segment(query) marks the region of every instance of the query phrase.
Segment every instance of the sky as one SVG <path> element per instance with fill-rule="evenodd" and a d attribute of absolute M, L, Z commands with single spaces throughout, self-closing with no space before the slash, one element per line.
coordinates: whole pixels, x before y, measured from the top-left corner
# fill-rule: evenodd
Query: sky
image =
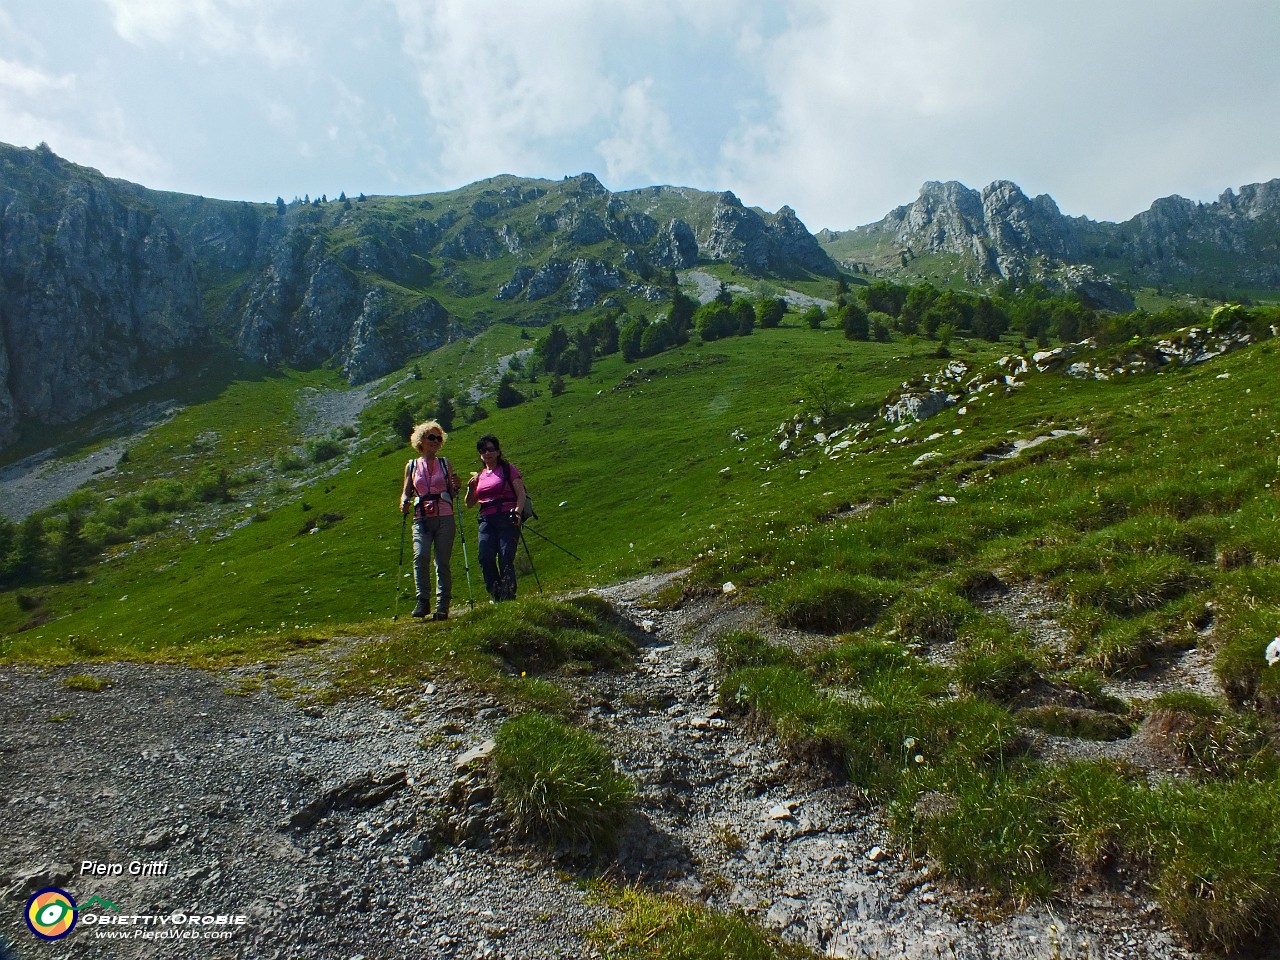
<path fill-rule="evenodd" d="M 812 231 L 868 224 L 916 198 L 923 182 L 955 180 L 975 189 L 1009 179 L 1030 196 L 1049 194 L 1065 214 L 1122 222 L 1170 194 L 1210 203 L 1227 189 L 1280 177 L 1280 4 L 1273 0 L 599 0 L 0 0 L 0 141 L 30 148 L 42 142 L 70 161 L 152 188 L 231 200 L 440 192 L 503 173 L 553 179 L 590 171 L 613 191 L 661 184 L 735 193 L 744 203 L 772 212 L 789 204 Z"/>

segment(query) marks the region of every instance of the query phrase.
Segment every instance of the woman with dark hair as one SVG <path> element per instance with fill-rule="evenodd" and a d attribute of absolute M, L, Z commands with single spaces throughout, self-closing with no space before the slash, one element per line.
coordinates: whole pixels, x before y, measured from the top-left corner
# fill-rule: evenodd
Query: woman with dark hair
<path fill-rule="evenodd" d="M 487 434 L 479 439 L 476 446 L 482 462 L 481 472 L 472 474 L 468 482 L 465 502 L 468 507 L 480 504 L 478 542 L 479 562 L 487 590 L 494 601 L 514 599 L 516 595 L 515 559 L 520 533 L 521 514 L 525 506 L 526 492 L 520 471 L 502 456 L 500 444 L 495 435 Z"/>

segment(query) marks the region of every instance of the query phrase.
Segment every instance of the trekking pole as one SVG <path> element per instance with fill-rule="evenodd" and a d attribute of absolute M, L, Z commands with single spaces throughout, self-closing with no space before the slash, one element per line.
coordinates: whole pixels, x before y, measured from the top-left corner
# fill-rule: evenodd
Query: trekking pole
<path fill-rule="evenodd" d="M 542 534 L 537 530 L 531 527 L 526 528 L 547 542 L 561 550 L 580 562 L 585 562 L 581 557 Z M 526 529 L 523 525 L 521 528 L 522 532 Z"/>
<path fill-rule="evenodd" d="M 398 603 L 401 590 L 401 584 L 403 567 L 405 540 L 408 515 L 406 512 L 402 512 L 402 522 L 400 542 L 399 560 L 397 566 L 395 586 L 395 596 L 393 604 L 393 622 L 398 619 Z"/>
<path fill-rule="evenodd" d="M 468 589 L 469 609 L 474 610 L 474 601 L 467 549 L 461 511 L 455 509 L 455 515 L 460 539 L 462 543 L 464 558 L 464 564 Z"/>
<path fill-rule="evenodd" d="M 523 526 L 517 527 L 519 532 L 521 542 L 524 546 L 531 570 L 535 578 L 535 583 L 537 584 L 540 595 L 543 592 L 540 583 L 527 542 L 523 535 Z"/>

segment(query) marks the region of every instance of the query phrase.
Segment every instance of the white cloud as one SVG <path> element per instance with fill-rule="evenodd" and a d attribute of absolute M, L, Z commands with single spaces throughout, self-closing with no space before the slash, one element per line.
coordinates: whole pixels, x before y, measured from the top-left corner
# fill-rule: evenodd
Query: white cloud
<path fill-rule="evenodd" d="M 171 0 L 107 0 L 116 30 L 120 37 L 133 44 L 141 46 L 149 42 L 172 45 L 194 41 L 213 50 L 224 53 L 236 48 L 241 36 L 230 9 L 215 0 L 186 0 L 178 4 Z"/>
<path fill-rule="evenodd" d="M 31 66 L 0 58 L 0 87 L 18 96 L 33 98 L 47 94 L 73 90 L 76 81 L 74 74 L 55 75 Z"/>
<path fill-rule="evenodd" d="M 653 99 L 653 78 L 645 78 L 629 85 L 621 94 L 612 134 L 598 143 L 597 149 L 605 164 L 605 179 L 611 183 L 657 182 L 671 167 L 681 151 L 675 142 L 670 118 L 664 107 Z"/>
<path fill-rule="evenodd" d="M 610 17 L 607 7 L 584 0 L 539 4 L 478 4 L 471 0 L 441 0 L 427 5 L 414 0 L 397 0 L 396 6 L 404 31 L 404 51 L 417 69 L 419 93 L 428 122 L 434 130 L 441 176 L 461 181 L 501 172 L 546 173 L 565 142 L 594 125 L 617 96 L 603 66 Z"/>
<path fill-rule="evenodd" d="M 261 59 L 276 67 L 305 62 L 308 51 L 293 32 L 299 21 L 289 18 L 289 8 L 282 9 L 279 0 L 144 0 L 106 0 L 111 12 L 114 28 L 121 38 L 139 47 L 152 43 L 180 49 L 190 48 L 233 59 L 251 50 Z"/>
<path fill-rule="evenodd" d="M 791 5 L 787 26 L 764 36 L 755 57 L 767 84 L 767 105 L 722 144 L 716 180 L 740 186 L 744 200 L 770 208 L 790 202 L 810 227 L 846 227 L 878 218 L 897 204 L 911 201 L 924 181 L 955 179 L 977 189 L 996 179 L 1012 179 L 1030 193 L 1050 192 L 1066 212 L 1122 220 L 1138 212 L 1169 187 L 1220 182 L 1229 167 L 1256 178 L 1275 162 L 1231 162 L 1229 141 L 1246 157 L 1280 157 L 1280 132 L 1256 112 L 1279 93 L 1274 47 L 1280 40 L 1280 16 L 1260 0 L 1231 0 L 1212 7 L 1183 0 L 1158 4 L 1078 0 L 1073 5 L 1031 6 L 1012 0 L 910 0 L 894 4 L 815 0 Z"/>
<path fill-rule="evenodd" d="M 974 188 L 1007 177 L 1031 193 L 1051 193 L 1066 213 L 1123 220 L 1169 192 L 1210 200 L 1222 189 L 1279 175 L 1280 127 L 1268 121 L 1280 94 L 1280 22 L 1272 0 L 1086 0 L 1054 5 L 1007 0 L 523 0 L 65 0 L 58 18 L 21 3 L 0 8 L 0 129 L 6 139 L 33 145 L 43 139 L 70 159 L 159 188 L 248 200 L 316 192 L 417 192 L 448 189 L 500 172 L 549 178 L 591 170 L 615 190 L 660 183 L 736 192 L 745 202 L 774 210 L 789 203 L 812 229 L 863 224 L 914 198 L 924 180 L 957 179 Z"/>

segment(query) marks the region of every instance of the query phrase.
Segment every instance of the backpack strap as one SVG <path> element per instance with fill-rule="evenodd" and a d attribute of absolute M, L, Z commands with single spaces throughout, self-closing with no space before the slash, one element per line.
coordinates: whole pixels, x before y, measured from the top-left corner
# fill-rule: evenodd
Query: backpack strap
<path fill-rule="evenodd" d="M 406 463 L 406 471 L 408 479 L 402 492 L 403 496 L 411 498 L 416 497 L 416 457 Z"/>
<path fill-rule="evenodd" d="M 510 474 L 511 465 L 504 462 L 503 466 L 504 480 L 506 486 L 510 489 L 511 493 L 510 504 L 511 502 L 513 511 L 518 504 L 518 497 L 514 490 L 514 485 Z M 502 502 L 509 502 L 504 499 Z"/>

